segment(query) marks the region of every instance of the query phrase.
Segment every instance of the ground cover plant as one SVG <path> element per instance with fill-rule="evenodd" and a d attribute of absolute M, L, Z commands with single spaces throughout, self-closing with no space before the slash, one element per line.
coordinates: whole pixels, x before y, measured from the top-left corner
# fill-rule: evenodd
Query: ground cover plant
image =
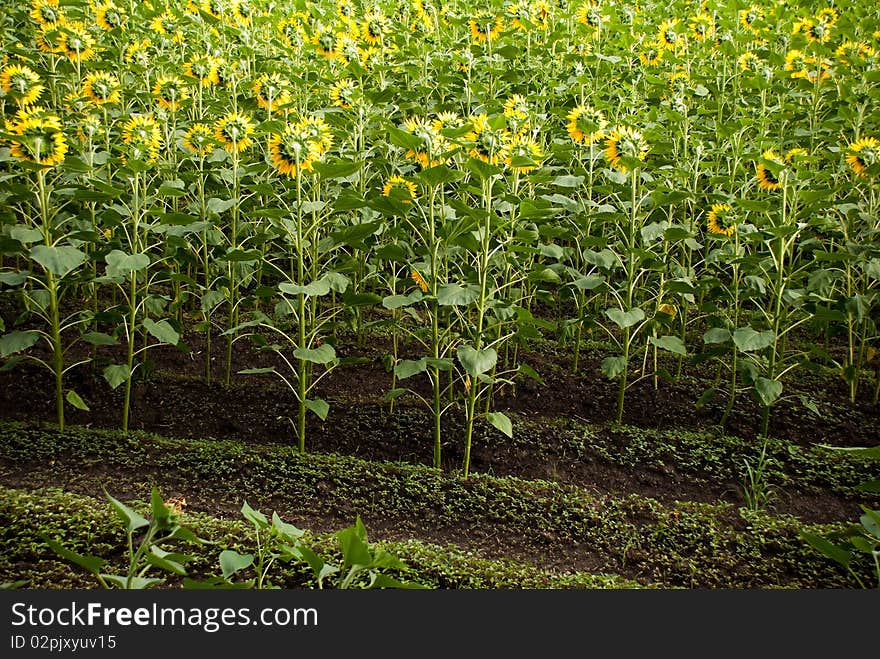
<path fill-rule="evenodd" d="M 6 551 L 0 581 L 64 588 L 70 561 L 99 575 L 93 585 L 252 585 L 488 587 L 869 587 L 877 583 L 877 474 L 870 458 L 880 442 L 878 120 L 880 12 L 873 2 L 730 2 L 496 1 L 477 8 L 462 2 L 211 1 L 31 0 L 7 11 L 0 24 L 0 383 L 0 464 Z M 150 533 L 171 530 L 164 493 L 184 498 L 199 527 L 222 530 L 226 554 L 166 553 Z M 127 521 L 129 538 L 118 547 L 108 521 L 67 548 L 60 522 L 109 504 Z M 238 521 L 243 509 L 256 534 L 276 532 L 273 554 L 249 551 Z M 176 578 L 153 582 L 145 569 L 164 569 Z M 302 528 L 323 535 L 317 546 L 301 542 Z M 19 520 L 29 506 L 44 512 Z"/>

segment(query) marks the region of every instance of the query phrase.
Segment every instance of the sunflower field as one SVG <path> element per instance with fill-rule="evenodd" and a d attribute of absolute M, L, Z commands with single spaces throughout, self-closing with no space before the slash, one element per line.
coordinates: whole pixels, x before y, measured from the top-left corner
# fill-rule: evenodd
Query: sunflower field
<path fill-rule="evenodd" d="M 764 586 L 827 587 L 877 585 L 880 527 L 874 459 L 880 439 L 880 8 L 875 1 L 493 0 L 478 7 L 458 0 L 189 0 L 34 0 L 12 4 L 0 20 L 0 380 L 0 476 L 6 532 L 0 580 L 40 583 L 38 565 L 61 587 L 71 578 L 34 531 L 88 525 L 114 561 L 113 532 L 96 501 L 105 482 L 137 504 L 149 483 L 185 496 L 191 521 L 237 537 L 217 501 L 259 500 L 323 531 L 362 514 L 408 564 L 384 564 L 422 585 L 448 587 Z M 490 539 L 500 534 L 521 538 L 502 551 Z M 244 504 L 259 534 L 265 516 Z"/>

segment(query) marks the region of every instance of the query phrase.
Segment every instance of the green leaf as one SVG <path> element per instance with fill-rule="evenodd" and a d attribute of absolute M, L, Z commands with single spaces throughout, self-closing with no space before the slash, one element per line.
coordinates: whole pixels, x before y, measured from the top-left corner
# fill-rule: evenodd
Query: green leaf
<path fill-rule="evenodd" d="M 149 318 L 144 318 L 143 325 L 148 333 L 161 342 L 173 345 L 177 345 L 179 341 L 179 335 L 170 324 L 167 320 L 163 320 L 156 322 Z"/>
<path fill-rule="evenodd" d="M 857 458 L 871 460 L 880 460 L 880 446 L 872 447 L 841 447 L 826 445 L 820 445 L 821 448 L 837 451 L 844 452 L 848 455 Z"/>
<path fill-rule="evenodd" d="M 144 557 L 147 562 L 154 566 L 179 576 L 186 576 L 187 573 L 182 561 L 192 558 L 187 556 L 164 551 L 159 547 L 154 545 L 150 547 L 150 552 L 146 553 Z"/>
<path fill-rule="evenodd" d="M 424 170 L 419 173 L 417 177 L 423 181 L 427 186 L 431 187 L 455 181 L 461 178 L 464 174 L 460 170 L 452 169 L 445 165 L 441 164 Z"/>
<path fill-rule="evenodd" d="M 326 401 L 322 399 L 306 399 L 303 404 L 309 410 L 318 416 L 322 421 L 326 420 L 330 407 Z"/>
<path fill-rule="evenodd" d="M 265 529 L 270 525 L 267 517 L 259 511 L 255 510 L 249 505 L 247 501 L 244 501 L 241 510 L 242 515 L 258 529 Z"/>
<path fill-rule="evenodd" d="M 97 346 L 103 346 L 116 345 L 117 342 L 116 338 L 101 332 L 88 332 L 82 336 L 82 339 L 89 344 Z"/>
<path fill-rule="evenodd" d="M 325 179 L 342 179 L 347 178 L 358 172 L 365 163 L 362 161 L 356 161 L 344 159 L 338 159 L 328 162 L 316 162 L 312 164 L 313 170 Z"/>
<path fill-rule="evenodd" d="M 207 200 L 206 205 L 206 209 L 209 213 L 213 213 L 219 215 L 231 209 L 235 204 L 237 200 L 233 199 L 224 200 L 215 197 Z"/>
<path fill-rule="evenodd" d="M 272 517 L 272 526 L 289 541 L 294 542 L 303 536 L 305 532 L 292 524 L 284 522 L 273 510 Z"/>
<path fill-rule="evenodd" d="M 291 295 L 320 296 L 326 295 L 330 292 L 331 288 L 330 282 L 325 279 L 321 279 L 304 286 L 302 286 L 286 282 L 279 284 L 279 290 L 283 293 Z"/>
<path fill-rule="evenodd" d="M 800 536 L 811 546 L 825 556 L 832 559 L 847 569 L 852 559 L 852 553 L 839 546 L 834 544 L 825 538 L 809 532 L 804 531 L 800 531 Z"/>
<path fill-rule="evenodd" d="M 150 522 L 145 518 L 121 502 L 104 491 L 112 507 L 125 525 L 128 532 L 132 532 L 142 527 L 149 526 Z"/>
<path fill-rule="evenodd" d="M 333 565 L 326 564 L 322 557 L 309 548 L 301 545 L 295 548 L 297 553 L 311 568 L 320 586 L 327 576 L 339 572 L 339 568 Z"/>
<path fill-rule="evenodd" d="M 512 421 L 504 414 L 499 412 L 491 412 L 487 414 L 487 419 L 490 424 L 507 436 L 511 438 L 513 437 Z"/>
<path fill-rule="evenodd" d="M 712 328 L 703 334 L 703 342 L 706 344 L 717 344 L 724 343 L 732 337 L 728 329 L 722 328 Z"/>
<path fill-rule="evenodd" d="M 26 331 L 15 331 L 0 337 L 0 357 L 4 358 L 32 347 L 40 338 L 40 333 L 32 330 Z"/>
<path fill-rule="evenodd" d="M 388 126 L 389 136 L 389 141 L 396 146 L 409 150 L 418 151 L 424 149 L 424 141 L 420 138 L 413 134 L 409 133 L 394 126 Z"/>
<path fill-rule="evenodd" d="M 370 589 L 386 589 L 390 588 L 399 589 L 429 589 L 429 587 L 415 582 L 400 581 L 388 575 L 381 573 L 377 573 L 374 577 L 370 585 Z"/>
<path fill-rule="evenodd" d="M 241 554 L 233 550 L 226 549 L 222 551 L 219 556 L 220 567 L 224 578 L 228 579 L 236 573 L 251 566 L 254 562 L 254 558 L 253 554 Z"/>
<path fill-rule="evenodd" d="M 42 245 L 36 245 L 30 249 L 30 257 L 57 277 L 62 278 L 84 263 L 87 257 L 85 253 L 74 247 L 69 246 L 53 247 Z"/>
<path fill-rule="evenodd" d="M 465 288 L 456 284 L 445 284 L 438 287 L 437 299 L 438 304 L 442 306 L 464 306 L 474 301 L 478 295 L 478 291 L 471 288 Z"/>
<path fill-rule="evenodd" d="M 537 382 L 543 386 L 546 386 L 545 383 L 536 370 L 527 364 L 523 363 L 518 368 L 517 372 L 522 374 L 528 377 Z"/>
<path fill-rule="evenodd" d="M 583 176 L 563 175 L 555 178 L 552 182 L 553 185 L 566 188 L 575 188 L 581 186 L 585 179 Z"/>
<path fill-rule="evenodd" d="M 775 339 L 775 334 L 771 331 L 766 331 L 758 332 L 749 327 L 742 327 L 734 331 L 733 336 L 734 343 L 740 351 L 746 352 L 751 351 L 760 350 L 772 345 Z"/>
<path fill-rule="evenodd" d="M 657 338 L 653 336 L 649 338 L 649 342 L 662 349 L 679 355 L 686 356 L 687 352 L 685 345 L 678 336 L 665 336 Z"/>
<path fill-rule="evenodd" d="M 760 377 L 755 380 L 754 388 L 762 405 L 768 407 L 776 401 L 782 393 L 783 389 L 782 383 L 771 379 Z"/>
<path fill-rule="evenodd" d="M 150 257 L 145 253 L 127 254 L 119 250 L 113 250 L 104 257 L 107 264 L 107 275 L 111 277 L 122 276 L 128 276 L 132 273 L 141 271 L 150 265 Z"/>
<path fill-rule="evenodd" d="M 497 352 L 492 348 L 477 350 L 471 346 L 467 345 L 463 345 L 457 351 L 458 360 L 462 365 L 467 373 L 473 377 L 488 372 L 494 368 L 497 362 Z"/>
<path fill-rule="evenodd" d="M 401 380 L 423 372 L 427 369 L 427 358 L 422 358 L 418 360 L 401 360 L 395 365 L 394 370 L 395 376 Z"/>
<path fill-rule="evenodd" d="M 106 561 L 99 557 L 87 555 L 82 555 L 65 547 L 58 542 L 41 534 L 41 536 L 44 540 L 54 552 L 64 559 L 73 563 L 85 569 L 95 575 L 99 574 Z"/>
<path fill-rule="evenodd" d="M 605 315 L 622 329 L 633 326 L 642 321 L 645 317 L 644 311 L 637 307 L 625 312 L 618 308 L 611 308 L 606 310 Z"/>
<path fill-rule="evenodd" d="M 344 567 L 346 569 L 356 565 L 365 566 L 370 566 L 373 560 L 367 542 L 366 535 L 366 531 L 359 516 L 358 516 L 355 524 L 336 533 L 336 537 L 343 555 Z"/>
<path fill-rule="evenodd" d="M 627 364 L 626 358 L 622 356 L 615 356 L 603 359 L 601 366 L 601 372 L 609 379 L 614 379 L 626 372 Z"/>
<path fill-rule="evenodd" d="M 486 180 L 492 177 L 492 176 L 500 174 L 502 170 L 496 166 L 477 158 L 471 157 L 464 163 L 466 168 L 482 180 Z"/>
<path fill-rule="evenodd" d="M 273 367 L 261 367 L 259 368 L 252 368 L 240 370 L 236 373 L 241 374 L 260 374 L 275 373 L 276 369 Z"/>
<path fill-rule="evenodd" d="M 876 479 L 862 483 L 854 488 L 858 491 L 872 493 L 880 493 L 880 479 Z"/>
<path fill-rule="evenodd" d="M 155 585 L 163 584 L 166 579 L 158 578 L 147 578 L 135 576 L 129 580 L 126 576 L 119 575 L 101 574 L 102 578 L 109 583 L 113 584 L 122 589 L 141 590 L 148 588 Z"/>
<path fill-rule="evenodd" d="M 86 411 L 90 411 L 90 408 L 88 406 L 74 390 L 69 390 L 66 396 L 66 400 L 74 407 L 81 410 Z"/>
<path fill-rule="evenodd" d="M 294 351 L 294 356 L 302 360 L 318 364 L 328 364 L 336 359 L 336 355 L 335 350 L 332 345 L 326 343 L 316 348 L 312 349 L 300 347 Z"/>
<path fill-rule="evenodd" d="M 859 519 L 862 525 L 868 533 L 879 541 L 880 541 L 880 511 L 872 511 L 863 506 L 865 513 Z"/>
<path fill-rule="evenodd" d="M 131 374 L 129 368 L 126 364 L 108 365 L 103 371 L 103 377 L 111 387 L 111 389 L 115 389 L 130 378 Z"/>
<path fill-rule="evenodd" d="M 40 230 L 24 225 L 20 224 L 15 226 L 11 229 L 9 234 L 12 239 L 22 243 L 31 243 L 43 241 L 43 235 Z"/>
<path fill-rule="evenodd" d="M 698 399 L 695 403 L 696 408 L 703 408 L 707 403 L 713 399 L 716 393 L 716 389 L 714 387 L 710 387 L 702 392 L 702 393 Z"/>

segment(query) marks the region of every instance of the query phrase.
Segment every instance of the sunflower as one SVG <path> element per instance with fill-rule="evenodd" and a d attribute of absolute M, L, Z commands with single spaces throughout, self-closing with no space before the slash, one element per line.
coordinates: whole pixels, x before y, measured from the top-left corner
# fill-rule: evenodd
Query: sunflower
<path fill-rule="evenodd" d="M 526 173 L 539 167 L 544 156 L 540 147 L 533 139 L 525 135 L 517 135 L 504 145 L 502 152 L 502 159 L 514 172 L 521 173 Z"/>
<path fill-rule="evenodd" d="M 29 15 L 38 25 L 54 27 L 64 24 L 66 20 L 57 0 L 32 0 Z"/>
<path fill-rule="evenodd" d="M 288 123 L 281 133 L 276 133 L 271 136 L 268 144 L 270 161 L 279 173 L 294 178 L 298 173 L 312 169 L 312 162 L 320 158 L 318 146 L 312 139 L 308 131 L 300 123 L 294 124 Z"/>
<path fill-rule="evenodd" d="M 127 20 L 127 18 L 112 0 L 108 0 L 95 7 L 95 22 L 102 30 L 109 31 L 119 28 L 123 28 Z"/>
<path fill-rule="evenodd" d="M 339 36 L 332 27 L 318 26 L 311 40 L 316 47 L 319 53 L 328 59 L 334 59 L 339 57 Z"/>
<path fill-rule="evenodd" d="M 168 10 L 166 11 L 154 17 L 150 24 L 151 29 L 156 33 L 167 37 L 177 43 L 183 43 L 184 37 L 181 24 L 177 17 Z"/>
<path fill-rule="evenodd" d="M 755 23 L 762 21 L 764 18 L 764 11 L 762 7 L 753 3 L 747 8 L 739 11 L 739 23 L 745 28 L 754 34 L 758 34 L 758 29 Z"/>
<path fill-rule="evenodd" d="M 880 162 L 880 141 L 872 137 L 866 137 L 848 145 L 846 151 L 846 161 L 852 168 L 856 174 L 862 177 L 868 177 L 866 170 Z"/>
<path fill-rule="evenodd" d="M 84 25 L 78 21 L 72 21 L 59 26 L 58 51 L 66 56 L 72 62 L 81 62 L 90 60 L 94 58 L 96 54 L 94 38 Z"/>
<path fill-rule="evenodd" d="M 472 38 L 476 43 L 486 43 L 489 41 L 495 41 L 500 35 L 504 28 L 504 19 L 500 16 L 493 17 L 486 15 L 478 18 L 469 20 L 469 25 Z"/>
<path fill-rule="evenodd" d="M 691 36 L 698 41 L 705 41 L 710 40 L 715 36 L 716 29 L 714 17 L 709 13 L 705 11 L 701 11 L 689 20 L 689 25 L 691 32 Z"/>
<path fill-rule="evenodd" d="M 522 120 L 528 119 L 530 112 L 527 99 L 522 94 L 514 94 L 505 101 L 504 106 L 503 115 L 511 119 Z"/>
<path fill-rule="evenodd" d="M 778 189 L 782 183 L 782 177 L 775 173 L 763 163 L 759 162 L 756 167 L 756 176 L 760 188 L 770 191 Z M 781 170 L 785 165 L 784 160 L 771 149 L 763 151 L 762 159 L 773 163 Z"/>
<path fill-rule="evenodd" d="M 251 87 L 260 108 L 272 112 L 290 102 L 291 97 L 290 88 L 290 82 L 277 73 L 261 74 Z"/>
<path fill-rule="evenodd" d="M 411 278 L 415 283 L 419 287 L 423 293 L 427 293 L 429 288 L 427 282 L 423 277 L 417 270 L 413 269 L 411 272 Z"/>
<path fill-rule="evenodd" d="M 669 19 L 662 22 L 658 28 L 657 44 L 663 48 L 669 50 L 674 50 L 682 44 L 684 40 L 683 34 L 679 32 L 677 28 L 679 21 L 678 19 Z"/>
<path fill-rule="evenodd" d="M 820 10 L 816 13 L 816 20 L 830 27 L 836 24 L 839 16 L 836 10 L 830 7 L 827 7 Z"/>
<path fill-rule="evenodd" d="M 435 118 L 432 122 L 433 129 L 438 133 L 445 129 L 455 129 L 460 128 L 464 125 L 464 121 L 457 113 L 450 111 L 445 111 L 437 114 Z"/>
<path fill-rule="evenodd" d="M 494 165 L 499 163 L 502 158 L 505 144 L 511 140 L 510 132 L 503 128 L 495 128 L 486 114 L 480 114 L 471 118 L 471 131 L 465 136 L 466 140 L 473 143 L 469 155 Z"/>
<path fill-rule="evenodd" d="M 156 103 L 161 107 L 171 112 L 175 112 L 182 106 L 180 105 L 189 99 L 190 93 L 184 81 L 178 77 L 174 76 L 163 76 L 158 77 L 152 89 L 152 94 L 156 99 Z"/>
<path fill-rule="evenodd" d="M 829 41 L 831 37 L 831 26 L 823 22 L 807 17 L 809 18 L 803 18 L 796 22 L 793 27 L 792 34 L 803 33 L 809 42 L 818 43 L 825 43 Z"/>
<path fill-rule="evenodd" d="M 440 134 L 441 126 L 438 126 L 436 120 L 432 123 L 421 117 L 410 117 L 403 122 L 403 130 L 419 138 L 424 146 L 424 150 L 415 150 L 411 149 L 407 151 L 406 157 L 419 163 L 423 169 L 444 163 L 445 159 L 439 156 L 449 150 L 449 142 Z"/>
<path fill-rule="evenodd" d="M 10 154 L 19 159 L 49 167 L 62 163 L 68 148 L 67 142 L 62 130 L 60 119 L 54 115 L 44 115 L 46 116 L 25 118 L 14 123 L 9 131 L 16 137 L 10 143 Z"/>
<path fill-rule="evenodd" d="M 333 140 L 333 136 L 328 125 L 322 117 L 316 116 L 308 116 L 302 118 L 296 125 L 302 130 L 309 140 L 315 144 L 317 154 L 317 158 L 321 158 L 332 148 Z"/>
<path fill-rule="evenodd" d="M 410 204 L 417 196 L 415 184 L 399 176 L 394 175 L 387 179 L 383 188 L 383 195 L 394 199 L 405 204 Z M 426 292 L 426 285 L 422 292 Z"/>
<path fill-rule="evenodd" d="M 126 48 L 124 58 L 127 63 L 134 63 L 144 67 L 148 65 L 150 60 L 149 56 L 149 52 L 152 45 L 148 39 L 145 38 L 138 41 L 131 42 Z"/>
<path fill-rule="evenodd" d="M 188 61 L 184 63 L 184 73 L 189 76 L 198 80 L 201 87 L 206 88 L 219 83 L 218 68 L 218 63 L 216 58 L 210 55 L 204 54 L 196 54 Z"/>
<path fill-rule="evenodd" d="M 737 59 L 738 64 L 741 71 L 749 71 L 756 73 L 760 71 L 763 64 L 763 60 L 758 55 L 751 51 L 746 51 L 740 55 Z"/>
<path fill-rule="evenodd" d="M 792 49 L 786 54 L 784 68 L 786 71 L 790 72 L 791 78 L 795 79 L 799 78 L 814 82 L 818 79 L 826 79 L 830 77 L 829 69 L 830 61 L 823 59 L 818 61 L 815 57 L 807 55 L 802 51 L 798 49 Z"/>
<path fill-rule="evenodd" d="M 251 24 L 255 11 L 253 7 L 248 0 L 238 0 L 231 9 L 230 12 L 234 23 L 240 26 L 247 26 Z"/>
<path fill-rule="evenodd" d="M 569 112 L 566 118 L 568 122 L 566 126 L 567 132 L 572 141 L 579 143 L 593 144 L 604 136 L 604 132 L 607 122 L 602 112 L 594 107 L 586 105 L 578 105 Z"/>
<path fill-rule="evenodd" d="M 552 8 L 550 4 L 547 0 L 533 0 L 531 7 L 532 14 L 535 16 L 535 21 L 539 29 L 546 30 L 549 24 Z"/>
<path fill-rule="evenodd" d="M 731 236 L 735 232 L 737 224 L 735 216 L 729 204 L 713 204 L 708 214 L 707 228 L 710 233 L 717 235 Z"/>
<path fill-rule="evenodd" d="M 90 99 L 93 104 L 99 106 L 118 103 L 121 101 L 120 85 L 116 76 L 111 73 L 104 71 L 97 71 L 87 75 L 84 80 L 82 90 L 83 94 Z"/>
<path fill-rule="evenodd" d="M 152 114 L 133 114 L 124 125 L 121 132 L 123 143 L 128 146 L 128 151 L 122 160 L 126 161 L 130 158 L 150 164 L 156 160 L 162 144 L 160 129 Z"/>
<path fill-rule="evenodd" d="M 254 125 L 248 115 L 240 112 L 230 112 L 215 122 L 213 128 L 215 137 L 228 153 L 238 153 L 247 149 L 253 142 L 251 136 L 254 132 Z"/>
<path fill-rule="evenodd" d="M 373 45 L 382 43 L 389 32 L 390 26 L 388 17 L 381 11 L 377 10 L 369 13 L 365 16 L 361 30 L 362 38 L 368 43 Z"/>
<path fill-rule="evenodd" d="M 661 61 L 666 48 L 661 41 L 654 41 L 647 44 L 647 45 L 639 54 L 639 59 L 644 65 L 651 66 L 656 66 Z"/>
<path fill-rule="evenodd" d="M 526 31 L 535 23 L 535 17 L 531 6 L 528 0 L 519 0 L 505 8 L 505 14 L 508 17 L 513 28 L 519 31 Z"/>
<path fill-rule="evenodd" d="M 352 78 L 343 78 L 331 84 L 329 96 L 334 106 L 346 109 L 350 108 L 356 101 L 355 100 L 358 89 L 357 83 Z"/>
<path fill-rule="evenodd" d="M 38 47 L 41 52 L 53 54 L 62 53 L 60 44 L 61 38 L 61 33 L 58 28 L 61 25 L 41 24 L 38 28 L 35 38 Z"/>
<path fill-rule="evenodd" d="M 215 141 L 214 135 L 210 126 L 204 123 L 194 123 L 187 132 L 183 140 L 183 145 L 185 149 L 197 156 L 203 157 L 213 152 Z"/>
<path fill-rule="evenodd" d="M 667 303 L 663 303 L 658 306 L 658 312 L 662 313 L 666 315 L 671 319 L 675 318 L 677 314 L 677 308 L 671 304 Z"/>
<path fill-rule="evenodd" d="M 13 95 L 21 108 L 32 104 L 38 100 L 45 88 L 41 83 L 39 75 L 27 66 L 15 64 L 9 64 L 0 71 L 0 86 L 4 93 Z"/>
<path fill-rule="evenodd" d="M 82 142 L 92 142 L 104 131 L 104 125 L 101 116 L 95 113 L 84 114 L 77 127 L 77 133 L 78 139 Z"/>
<path fill-rule="evenodd" d="M 594 0 L 587 0 L 579 5 L 576 11 L 576 21 L 587 28 L 591 36 L 599 35 L 603 26 L 609 17 L 602 14 L 598 3 Z"/>
<path fill-rule="evenodd" d="M 810 154 L 805 148 L 796 147 L 791 149 L 786 153 L 785 158 L 785 163 L 797 163 L 801 161 Z"/>
<path fill-rule="evenodd" d="M 352 0 L 336 0 L 337 15 L 342 19 L 353 19 L 356 12 Z"/>
<path fill-rule="evenodd" d="M 840 63 L 847 66 L 860 65 L 864 65 L 867 60 L 875 57 L 876 51 L 873 47 L 863 42 L 857 42 L 846 39 L 835 51 L 835 55 Z"/>
<path fill-rule="evenodd" d="M 283 20 L 278 24 L 277 31 L 282 41 L 291 49 L 298 49 L 302 47 L 307 40 L 306 29 L 300 17 L 294 15 L 293 17 Z"/>
<path fill-rule="evenodd" d="M 628 172 L 628 167 L 620 162 L 622 158 L 645 160 L 649 149 L 649 145 L 641 133 L 636 129 L 626 126 L 619 126 L 611 131 L 606 138 L 604 153 L 611 166 L 623 173 Z"/>

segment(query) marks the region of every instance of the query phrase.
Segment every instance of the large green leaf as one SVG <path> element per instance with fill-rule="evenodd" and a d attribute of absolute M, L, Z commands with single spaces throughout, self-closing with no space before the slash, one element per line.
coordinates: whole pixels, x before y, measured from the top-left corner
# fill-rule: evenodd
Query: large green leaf
<path fill-rule="evenodd" d="M 335 350 L 332 345 L 324 343 L 320 347 L 311 349 L 302 347 L 297 348 L 294 352 L 294 356 L 299 359 L 318 364 L 328 364 L 336 359 L 336 355 Z"/>
<path fill-rule="evenodd" d="M 437 298 L 437 302 L 442 306 L 464 306 L 474 301 L 478 295 L 478 291 L 469 287 L 463 287 L 456 284 L 445 284 L 438 287 Z"/>
<path fill-rule="evenodd" d="M 45 536 L 42 536 L 44 540 L 54 552 L 63 558 L 85 569 L 91 573 L 97 575 L 105 564 L 105 560 L 99 557 L 87 555 L 82 555 L 65 547 L 58 542 Z"/>
<path fill-rule="evenodd" d="M 132 376 L 128 366 L 125 364 L 108 365 L 103 371 L 103 377 L 111 387 L 111 389 L 115 389 L 120 385 L 125 382 Z"/>
<path fill-rule="evenodd" d="M 253 554 L 241 554 L 233 550 L 226 549 L 222 551 L 219 556 L 219 561 L 222 573 L 224 578 L 228 579 L 236 573 L 249 567 L 253 564 L 254 560 Z"/>
<path fill-rule="evenodd" d="M 317 399 L 306 399 L 303 404 L 309 410 L 318 416 L 322 421 L 326 419 L 329 412 L 330 406 L 325 400 L 319 398 Z"/>
<path fill-rule="evenodd" d="M 703 334 L 703 342 L 707 344 L 717 344 L 724 343 L 731 339 L 731 333 L 726 328 L 712 328 Z"/>
<path fill-rule="evenodd" d="M 832 559 L 844 567 L 848 567 L 852 559 L 852 554 L 848 551 L 823 537 L 806 531 L 800 531 L 800 536 L 811 546 L 825 556 Z"/>
<path fill-rule="evenodd" d="M 0 337 L 0 357 L 5 357 L 32 347 L 40 338 L 40 333 L 32 330 L 26 331 L 15 331 Z"/>
<path fill-rule="evenodd" d="M 622 329 L 633 326 L 642 321 L 645 317 L 644 311 L 640 308 L 636 307 L 627 311 L 624 311 L 618 308 L 611 308 L 606 310 L 605 315 Z"/>
<path fill-rule="evenodd" d="M 656 337 L 649 337 L 649 342 L 662 349 L 679 355 L 686 356 L 687 352 L 686 347 L 679 336 L 671 336 Z"/>
<path fill-rule="evenodd" d="M 322 296 L 328 294 L 331 289 L 331 285 L 329 281 L 325 279 L 320 279 L 303 286 L 287 282 L 282 283 L 278 286 L 282 293 L 291 295 Z"/>
<path fill-rule="evenodd" d="M 603 374 L 609 379 L 614 379 L 625 373 L 627 366 L 627 360 L 622 356 L 614 356 L 603 359 L 600 367 Z"/>
<path fill-rule="evenodd" d="M 269 520 L 263 513 L 252 508 L 246 500 L 243 503 L 241 510 L 242 515 L 258 529 L 266 529 L 269 525 Z"/>
<path fill-rule="evenodd" d="M 179 335 L 170 324 L 167 320 L 162 320 L 157 322 L 147 318 L 143 320 L 143 324 L 148 333 L 161 342 L 173 345 L 177 345 L 179 341 Z"/>
<path fill-rule="evenodd" d="M 490 424 L 507 436 L 511 438 L 513 437 L 513 429 L 511 420 L 504 414 L 500 412 L 491 412 L 487 414 L 487 419 Z"/>
<path fill-rule="evenodd" d="M 130 508 L 120 501 L 105 492 L 111 506 L 126 526 L 127 532 L 132 532 L 138 529 L 149 525 L 149 521 L 138 513 Z"/>
<path fill-rule="evenodd" d="M 344 564 L 346 569 L 356 565 L 363 566 L 371 566 L 373 559 L 367 543 L 366 531 L 359 516 L 358 516 L 355 524 L 336 533 L 336 537 L 343 555 Z"/>
<path fill-rule="evenodd" d="M 467 345 L 463 345 L 457 351 L 458 360 L 462 365 L 467 373 L 473 377 L 488 372 L 494 368 L 497 362 L 497 353 L 493 348 L 489 348 L 478 350 L 471 346 Z"/>
<path fill-rule="evenodd" d="M 746 352 L 760 350 L 772 345 L 775 339 L 775 334 L 771 331 L 765 331 L 759 332 L 749 327 L 742 327 L 734 331 L 733 336 L 734 343 L 740 351 Z"/>
<path fill-rule="evenodd" d="M 783 386 L 781 382 L 762 377 L 758 377 L 754 384 L 754 388 L 757 394 L 759 400 L 763 406 L 767 407 L 773 404 L 779 397 L 782 394 Z"/>
<path fill-rule="evenodd" d="M 405 379 L 417 374 L 424 372 L 427 368 L 427 358 L 422 358 L 418 360 L 401 360 L 395 365 L 394 370 L 395 376 L 399 379 Z"/>
<path fill-rule="evenodd" d="M 109 277 L 128 276 L 132 273 L 141 271 L 150 265 L 150 257 L 145 253 L 127 254 L 119 250 L 113 250 L 104 257 L 107 264 L 107 273 Z"/>
<path fill-rule="evenodd" d="M 78 409 L 85 411 L 90 411 L 89 407 L 75 391 L 71 389 L 66 395 L 65 398 L 72 406 Z"/>
<path fill-rule="evenodd" d="M 67 246 L 59 246 L 36 245 L 29 250 L 31 258 L 57 277 L 64 277 L 85 262 L 87 255 L 75 247 Z"/>

